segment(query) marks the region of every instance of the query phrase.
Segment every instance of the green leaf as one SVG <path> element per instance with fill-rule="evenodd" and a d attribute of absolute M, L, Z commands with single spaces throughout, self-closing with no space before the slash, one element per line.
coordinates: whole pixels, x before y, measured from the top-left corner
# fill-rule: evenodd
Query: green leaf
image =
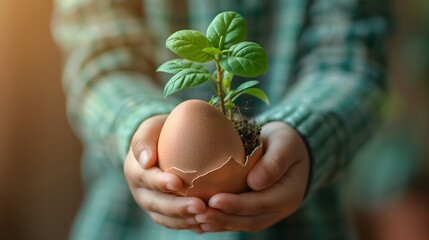
<path fill-rule="evenodd" d="M 184 59 L 175 59 L 166 62 L 160 66 L 158 67 L 157 72 L 164 72 L 174 74 L 176 74 L 181 71 L 185 69 L 194 69 L 199 71 L 202 72 L 208 73 L 208 71 L 204 66 L 203 64 L 194 62 Z"/>
<path fill-rule="evenodd" d="M 224 98 L 224 100 L 225 102 L 232 98 L 232 97 L 236 95 L 234 91 L 231 91 L 227 94 L 226 95 Z"/>
<path fill-rule="evenodd" d="M 244 77 L 255 77 L 260 75 L 266 73 L 268 65 L 267 55 L 261 46 L 253 42 L 244 42 L 231 46 L 230 50 L 232 50 L 229 56 L 226 56 L 221 59 L 220 64 L 222 68 L 236 75 Z"/>
<path fill-rule="evenodd" d="M 213 55 L 220 54 L 218 55 L 222 54 L 222 50 L 221 52 L 218 48 L 212 47 L 206 47 L 208 48 L 204 48 L 203 51 L 212 55 Z"/>
<path fill-rule="evenodd" d="M 164 90 L 164 96 L 167 96 L 184 89 L 195 86 L 199 85 L 207 81 L 211 76 L 209 73 L 201 72 L 195 69 L 184 69 L 178 73 L 173 76 L 166 84 Z"/>
<path fill-rule="evenodd" d="M 225 108 L 228 109 L 233 109 L 235 106 L 235 104 L 231 102 L 227 103 L 225 103 Z"/>
<path fill-rule="evenodd" d="M 250 95 L 255 97 L 261 100 L 267 104 L 268 106 L 269 104 L 269 100 L 267 96 L 261 89 L 257 88 L 249 88 L 239 93 L 232 98 L 233 103 L 238 97 L 239 97 L 244 94 Z"/>
<path fill-rule="evenodd" d="M 258 84 L 260 82 L 256 80 L 250 80 L 252 81 L 248 81 L 244 83 L 243 83 L 240 85 L 235 89 L 233 90 L 236 92 L 240 92 L 244 90 L 254 86 Z"/>
<path fill-rule="evenodd" d="M 179 56 L 188 60 L 202 63 L 207 62 L 215 58 L 210 54 L 203 51 L 203 49 L 209 47 L 209 43 L 207 38 L 200 32 L 192 30 L 182 30 L 176 32 L 169 37 L 166 41 L 166 47 L 172 51 Z"/>
<path fill-rule="evenodd" d="M 214 105 L 219 101 L 219 97 L 215 96 L 212 96 L 212 97 L 209 102 L 210 105 Z"/>
<path fill-rule="evenodd" d="M 246 25 L 244 18 L 240 14 L 230 11 L 226 12 L 223 12 L 217 15 L 210 24 L 207 30 L 207 37 L 211 45 L 221 50 L 228 48 L 234 44 L 236 44 L 245 40 L 247 32 Z M 223 40 L 223 45 L 221 42 L 221 37 Z"/>
<path fill-rule="evenodd" d="M 227 94 L 224 99 L 227 101 L 232 98 L 246 89 L 250 88 L 258 84 L 260 82 L 256 80 L 250 80 L 252 81 L 248 81 L 240 85 L 235 89 L 234 89 Z"/>

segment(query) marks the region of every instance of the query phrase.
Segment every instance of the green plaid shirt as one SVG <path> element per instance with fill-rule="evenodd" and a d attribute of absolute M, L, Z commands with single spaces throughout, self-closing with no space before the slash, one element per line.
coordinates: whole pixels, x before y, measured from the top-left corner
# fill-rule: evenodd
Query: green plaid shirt
<path fill-rule="evenodd" d="M 251 0 L 57 0 L 52 23 L 53 33 L 65 56 L 63 83 L 67 96 L 67 105 L 70 122 L 84 144 L 82 170 L 85 187 L 85 197 L 72 231 L 72 239 L 224 239 L 345 239 L 348 235 L 346 216 L 341 202 L 338 179 L 356 151 L 371 134 L 376 126 L 379 107 L 386 87 L 383 63 L 384 40 L 388 27 L 384 12 L 387 8 L 378 1 L 360 2 L 356 0 L 275 0 L 271 1 Z M 255 233 L 240 233 L 234 232 L 197 235 L 192 232 L 167 229 L 152 222 L 148 215 L 136 205 L 130 194 L 123 174 L 122 167 L 131 137 L 139 124 L 150 116 L 169 113 L 182 98 L 208 98 L 208 93 L 202 88 L 194 93 L 187 91 L 179 97 L 164 98 L 161 91 L 165 76 L 156 74 L 154 70 L 163 62 L 173 57 L 165 47 L 165 39 L 175 31 L 181 29 L 196 29 L 204 32 L 215 15 L 223 10 L 233 10 L 244 16 L 248 26 L 248 40 L 256 41 L 266 49 L 269 57 L 269 70 L 260 80 L 272 103 L 269 108 L 246 99 L 243 104 L 257 106 L 248 112 L 254 115 L 260 123 L 277 120 L 283 121 L 294 127 L 305 139 L 311 154 L 311 176 L 305 204 L 293 215 L 264 231 Z"/>

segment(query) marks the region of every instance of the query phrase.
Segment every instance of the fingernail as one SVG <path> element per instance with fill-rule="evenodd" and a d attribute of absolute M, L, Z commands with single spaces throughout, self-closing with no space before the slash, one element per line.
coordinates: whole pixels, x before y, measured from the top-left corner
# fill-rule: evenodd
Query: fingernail
<path fill-rule="evenodd" d="M 150 158 L 150 151 L 147 149 L 143 149 L 143 150 L 140 155 L 139 160 L 139 165 L 143 168 L 145 168 Z"/>
<path fill-rule="evenodd" d="M 171 191 L 175 192 L 173 191 L 178 191 L 178 188 L 173 184 L 169 182 L 169 183 L 166 184 L 166 186 L 167 190 Z"/>
<path fill-rule="evenodd" d="M 219 208 L 220 206 L 219 201 L 217 199 L 213 198 L 211 198 L 208 203 L 210 207 L 215 208 Z"/>
<path fill-rule="evenodd" d="M 201 215 L 195 215 L 195 220 L 199 223 L 204 223 L 207 219 L 204 215 L 200 214 Z"/>
<path fill-rule="evenodd" d="M 190 206 L 187 208 L 187 212 L 190 214 L 196 214 L 203 213 L 195 207 L 194 206 Z"/>

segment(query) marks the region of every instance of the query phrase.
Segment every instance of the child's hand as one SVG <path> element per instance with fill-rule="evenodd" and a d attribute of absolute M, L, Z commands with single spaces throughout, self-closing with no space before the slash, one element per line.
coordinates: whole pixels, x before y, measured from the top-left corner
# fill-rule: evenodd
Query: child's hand
<path fill-rule="evenodd" d="M 181 179 L 172 174 L 164 172 L 155 165 L 157 161 L 157 144 L 162 127 L 166 119 L 166 115 L 152 117 L 142 123 L 134 135 L 131 143 L 131 147 L 126 158 L 124 166 L 124 172 L 131 192 L 137 204 L 149 214 L 153 221 L 168 228 L 177 229 L 191 229 L 197 232 L 201 232 L 199 225 L 195 219 L 195 214 L 202 213 L 207 209 L 204 202 L 198 198 L 182 197 L 170 193 L 182 187 Z"/>
<path fill-rule="evenodd" d="M 201 224 L 202 230 L 210 232 L 215 231 L 247 231 L 249 232 L 261 230 L 269 227 L 293 213 L 300 205 L 303 199 L 306 189 L 309 173 L 309 156 L 305 144 L 299 135 L 289 126 L 281 122 L 272 122 L 262 126 L 262 139 L 266 150 L 264 154 L 249 174 L 247 179 L 249 186 L 255 191 L 239 194 L 232 194 L 222 193 L 214 195 L 209 201 L 209 207 L 205 213 L 197 215 L 196 218 Z"/>

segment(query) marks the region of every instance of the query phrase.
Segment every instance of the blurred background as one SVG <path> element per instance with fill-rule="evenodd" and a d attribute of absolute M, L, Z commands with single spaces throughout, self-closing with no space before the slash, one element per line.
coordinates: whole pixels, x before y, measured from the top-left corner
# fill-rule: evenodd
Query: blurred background
<path fill-rule="evenodd" d="M 79 160 L 82 147 L 72 132 L 66 118 L 64 96 L 61 86 L 61 56 L 50 35 L 50 17 L 52 6 L 51 0 L 27 1 L 23 0 L 0 0 L 0 233 L 0 239 L 67 239 L 69 229 L 82 197 L 82 188 L 79 175 Z M 357 157 L 350 169 L 344 192 L 354 229 L 360 239 L 429 239 L 429 169 L 428 162 L 429 120 L 429 2 L 421 0 L 403 1 L 393 1 L 397 21 L 396 28 L 389 45 L 389 75 L 391 80 L 390 95 L 383 110 L 386 124 L 377 135 Z"/>
<path fill-rule="evenodd" d="M 79 175 L 79 162 L 81 147 L 66 121 L 64 97 L 60 83 L 61 71 L 61 56 L 50 36 L 50 28 L 51 0 L 30 1 L 22 0 L 0 0 L 0 239 L 66 239 L 72 219 L 78 207 L 82 193 Z"/>

